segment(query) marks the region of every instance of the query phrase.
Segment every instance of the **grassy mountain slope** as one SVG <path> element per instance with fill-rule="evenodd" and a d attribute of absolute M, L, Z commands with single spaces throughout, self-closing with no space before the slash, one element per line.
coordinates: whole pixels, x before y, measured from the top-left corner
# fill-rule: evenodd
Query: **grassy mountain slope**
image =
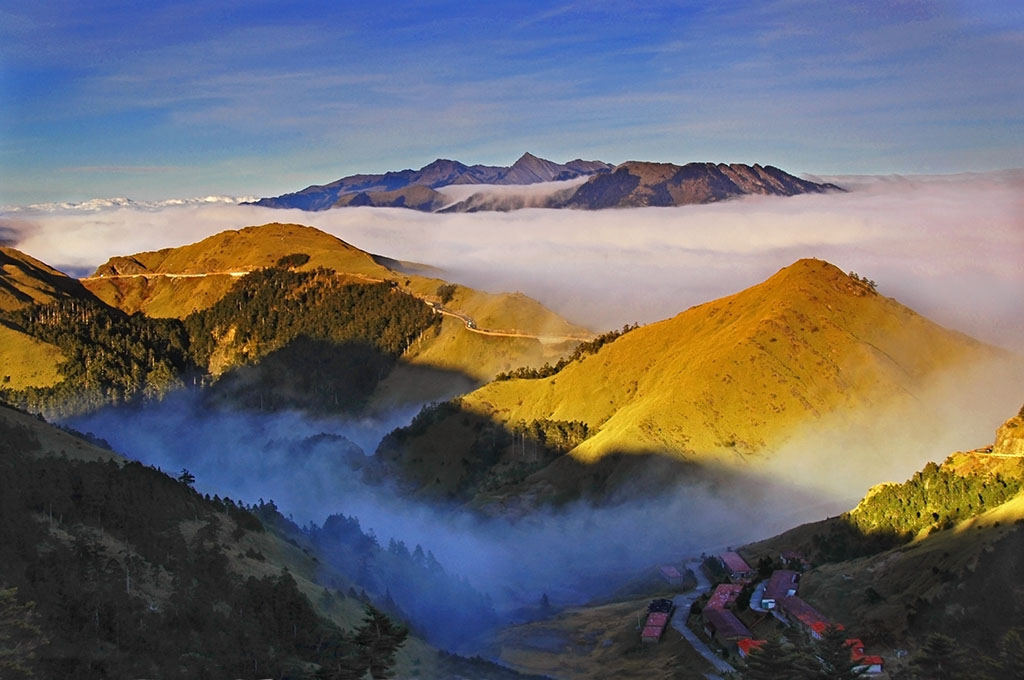
<path fill-rule="evenodd" d="M 438 287 L 448 285 L 444 280 L 411 272 L 426 269 L 371 255 L 315 228 L 292 224 L 272 224 L 221 233 L 188 246 L 114 258 L 99 268 L 84 284 L 104 301 L 127 312 L 141 311 L 149 316 L 183 318 L 194 311 L 208 309 L 225 297 L 242 277 L 230 275 L 273 265 L 281 258 L 293 254 L 307 254 L 309 259 L 293 268 L 300 271 L 324 268 L 336 271 L 344 282 L 369 284 L 388 282 L 422 300 L 438 301 Z M 524 337 L 512 342 L 507 338 L 468 333 L 463 323 L 447 319 L 440 334 L 422 338 L 404 358 L 412 364 L 456 369 L 482 382 L 511 367 L 556 359 L 565 348 Z M 445 307 L 474 319 L 478 328 L 541 335 L 587 337 L 590 332 L 563 319 L 538 302 L 521 294 L 493 294 L 454 284 L 445 303 Z M 158 274 L 203 274 L 207 276 L 169 277 Z"/>
<path fill-rule="evenodd" d="M 801 550 L 816 566 L 801 579 L 801 595 L 831 617 L 869 633 L 872 640 L 886 646 L 917 647 L 933 632 L 954 636 L 962 646 L 993 654 L 1001 637 L 1011 628 L 1024 626 L 1024 594 L 1019 575 L 1024 566 L 1024 456 L 992 452 L 1010 440 L 1024 440 L 1024 418 L 1020 414 L 1003 425 L 995 446 L 954 454 L 940 465 L 931 464 L 903 484 L 889 483 L 872 488 L 858 506 L 844 515 L 794 529 L 777 537 L 748 546 L 744 551 L 752 560 L 763 555 L 776 556 L 780 550 Z"/>
<path fill-rule="evenodd" d="M 28 255 L 10 247 L 0 247 L 0 311 L 11 311 L 35 304 L 45 304 L 64 299 L 84 299 L 93 297 L 83 287 L 80 282 Z"/>
<path fill-rule="evenodd" d="M 78 281 L 13 248 L 0 247 L 0 313 L 17 311 L 35 305 L 48 304 L 62 300 L 85 300 L 93 297 Z M 0 387 L 18 390 L 30 387 L 50 387 L 61 380 L 57 367 L 66 358 L 57 345 L 34 338 L 17 325 L 0 319 Z"/>
<path fill-rule="evenodd" d="M 0 382 L 0 386 L 15 390 L 20 390 L 31 387 L 49 387 L 55 385 L 62 379 L 57 367 L 67 359 L 55 344 L 40 341 L 0 320 Z"/>
<path fill-rule="evenodd" d="M 104 301 L 129 313 L 141 310 L 149 316 L 183 318 L 193 311 L 211 305 L 228 291 L 239 277 L 229 275 L 275 265 L 280 258 L 297 253 L 308 255 L 309 259 L 293 268 L 302 272 L 325 267 L 358 282 L 393 281 L 403 289 L 422 298 L 436 299 L 437 287 L 447 282 L 440 279 L 404 272 L 411 268 L 399 262 L 400 269 L 389 268 L 395 261 L 372 255 L 320 230 L 302 225 L 272 223 L 223 232 L 186 246 L 112 258 L 82 283 Z M 573 334 L 587 332 L 565 321 L 535 301 L 521 294 L 492 294 L 457 285 L 453 297 L 446 305 L 475 319 L 479 328 L 518 329 L 528 332 Z M 208 275 L 204 277 L 172 278 L 158 274 Z"/>
<path fill-rule="evenodd" d="M 307 270 L 323 267 L 340 272 L 382 280 L 395 276 L 394 272 L 378 264 L 371 255 L 319 230 L 299 225 L 274 223 L 262 226 L 226 231 L 185 246 L 112 258 L 82 283 L 104 301 L 129 313 L 141 311 L 150 316 L 183 318 L 193 311 L 210 306 L 224 295 L 236 281 L 230 272 L 247 272 L 274 265 L 281 257 L 295 253 L 309 254 L 309 260 L 297 269 Z M 186 278 L 160 277 L 153 274 L 208 274 L 204 277 Z M 141 275 L 136 278 L 108 278 L 127 275 Z"/>
<path fill-rule="evenodd" d="M 221 395 L 248 395 L 242 402 L 261 408 L 280 406 L 350 409 L 363 406 L 380 378 L 399 368 L 372 399 L 376 407 L 395 406 L 411 400 L 434 400 L 466 391 L 513 367 L 554 360 L 576 341 L 488 335 L 468 329 L 466 319 L 475 318 L 477 328 L 585 338 L 586 330 L 568 323 L 537 302 L 519 294 L 490 294 L 414 273 L 430 269 L 371 255 L 313 228 L 283 223 L 226 232 L 185 247 L 113 258 L 82 284 L 12 250 L 2 279 L 12 310 L 0 310 L 0 358 L 5 359 L 0 386 L 14 403 L 52 415 L 73 413 L 141 395 L 160 396 L 187 376 L 218 378 L 231 370 Z M 440 304 L 439 291 L 444 291 L 445 316 L 425 303 Z M 299 339 L 306 343 L 301 350 L 289 344 Z"/>
<path fill-rule="evenodd" d="M 685 457 L 696 454 L 742 455 L 778 445 L 797 427 L 829 413 L 910 398 L 933 373 L 957 363 L 986 356 L 990 350 L 963 335 L 945 330 L 823 261 L 802 260 L 748 290 L 688 310 L 671 319 L 634 330 L 549 378 L 494 382 L 463 398 L 463 409 L 503 422 L 544 418 L 585 422 L 595 434 L 573 451 L 574 458 L 592 462 L 613 451 L 669 453 Z"/>
<path fill-rule="evenodd" d="M 658 644 L 642 644 L 637 626 L 637 615 L 645 615 L 649 599 L 641 599 L 568 609 L 543 620 L 511 627 L 502 631 L 495 643 L 502 661 L 527 672 L 543 673 L 565 680 L 587 679 L 602 680 L 634 679 L 657 680 L 676 680 L 680 678 L 702 678 L 713 669 L 675 630 L 669 630 Z M 658 593 L 671 597 L 671 592 Z"/>

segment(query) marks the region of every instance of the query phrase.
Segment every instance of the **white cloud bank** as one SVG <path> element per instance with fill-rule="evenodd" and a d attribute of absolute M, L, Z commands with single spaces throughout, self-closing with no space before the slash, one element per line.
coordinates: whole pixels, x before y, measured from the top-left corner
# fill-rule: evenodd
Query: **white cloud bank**
<path fill-rule="evenodd" d="M 522 290 L 569 318 L 602 329 L 669 317 L 688 307 L 748 287 L 801 257 L 817 257 L 876 280 L 880 290 L 940 323 L 1012 349 L 1024 349 L 1024 318 L 1019 311 L 1024 289 L 1024 169 L 952 176 L 822 178 L 850 188 L 850 192 L 787 198 L 757 197 L 703 206 L 592 211 L 527 209 L 512 212 L 436 215 L 401 209 L 352 208 L 313 213 L 214 203 L 197 203 L 158 208 L 126 205 L 99 211 L 23 210 L 0 215 L 0 231 L 11 244 L 59 268 L 78 273 L 92 269 L 111 256 L 185 244 L 223 230 L 274 221 L 296 222 L 316 226 L 370 252 L 446 268 L 449 279 L 491 290 Z"/>

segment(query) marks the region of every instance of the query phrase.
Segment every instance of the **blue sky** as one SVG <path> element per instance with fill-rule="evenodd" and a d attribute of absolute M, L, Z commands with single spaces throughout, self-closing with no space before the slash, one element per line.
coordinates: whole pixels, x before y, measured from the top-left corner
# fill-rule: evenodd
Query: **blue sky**
<path fill-rule="evenodd" d="M 141 200 L 208 194 L 274 195 L 351 174 L 421 166 L 439 156 L 471 163 L 509 164 L 525 150 L 560 162 L 578 157 L 623 160 L 760 162 L 809 173 L 942 173 L 1024 166 L 1024 2 L 822 2 L 815 0 L 763 2 L 385 2 L 305 3 L 299 8 L 255 1 L 175 3 L 61 2 L 0 2 L 0 205 L 121 195 Z"/>

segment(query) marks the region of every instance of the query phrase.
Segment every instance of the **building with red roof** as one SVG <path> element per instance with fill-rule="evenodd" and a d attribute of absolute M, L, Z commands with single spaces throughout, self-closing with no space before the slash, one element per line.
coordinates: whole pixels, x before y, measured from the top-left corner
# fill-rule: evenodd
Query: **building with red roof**
<path fill-rule="evenodd" d="M 776 607 L 781 599 L 796 595 L 798 589 L 799 579 L 799 574 L 791 570 L 777 570 L 772 573 L 765 587 L 761 601 L 761 605 L 763 609 L 772 609 Z"/>
<path fill-rule="evenodd" d="M 721 560 L 733 581 L 738 581 L 750 578 L 753 574 L 753 570 L 739 554 L 733 551 L 728 551 L 720 554 L 719 559 Z"/>
<path fill-rule="evenodd" d="M 710 596 L 705 608 L 722 609 L 732 606 L 736 601 L 743 587 L 738 584 L 719 584 Z"/>
<path fill-rule="evenodd" d="M 781 599 L 777 605 L 785 614 L 789 620 L 804 627 L 811 636 L 816 639 L 821 639 L 825 630 L 830 624 L 829 620 L 822 614 L 798 596 L 790 596 Z M 840 625 L 836 626 L 840 629 L 844 628 Z"/>
<path fill-rule="evenodd" d="M 669 584 L 675 586 L 681 585 L 683 581 L 683 577 L 676 567 L 669 565 L 660 567 L 659 572 L 662 578 Z"/>
<path fill-rule="evenodd" d="M 641 634 L 641 639 L 643 643 L 657 643 L 661 638 L 664 632 L 665 628 L 664 626 L 645 626 Z"/>
<path fill-rule="evenodd" d="M 645 622 L 641 635 L 642 642 L 647 643 L 657 643 L 661 638 L 670 621 L 672 613 L 672 608 L 667 611 L 650 611 Z M 662 602 L 667 602 L 669 601 L 652 601 L 652 607 Z"/>
<path fill-rule="evenodd" d="M 730 610 L 705 607 L 702 613 L 705 633 L 725 648 L 734 648 L 741 639 L 753 637 L 750 631 Z"/>
<path fill-rule="evenodd" d="M 853 669 L 864 674 L 879 674 L 883 672 L 884 668 L 884 660 L 881 656 L 865 654 L 865 647 L 861 639 L 847 639 L 845 643 L 850 649 L 851 659 L 859 664 Z"/>
<path fill-rule="evenodd" d="M 738 641 L 744 638 L 751 638 L 752 635 L 745 625 L 728 608 L 734 604 L 743 586 L 736 584 L 720 584 L 711 595 L 702 612 L 705 633 L 724 647 L 728 648 L 735 647 Z"/>

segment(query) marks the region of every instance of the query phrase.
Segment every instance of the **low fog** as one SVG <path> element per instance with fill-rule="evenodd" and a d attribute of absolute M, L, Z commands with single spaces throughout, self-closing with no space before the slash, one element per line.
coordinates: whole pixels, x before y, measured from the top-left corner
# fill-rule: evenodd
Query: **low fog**
<path fill-rule="evenodd" d="M 597 508 L 585 502 L 555 510 L 541 509 L 520 518 L 487 518 L 465 510 L 401 498 L 391 487 L 364 484 L 361 469 L 389 430 L 410 420 L 417 407 L 374 419 L 314 419 L 297 412 L 270 414 L 210 409 L 195 392 L 183 392 L 142 408 L 114 407 L 69 421 L 72 426 L 107 439 L 114 449 L 176 475 L 183 467 L 195 474 L 197 490 L 251 503 L 269 499 L 301 525 L 338 513 L 355 516 L 385 544 L 392 538 L 433 551 L 448 571 L 465 576 L 476 588 L 493 598 L 500 614 L 534 603 L 545 592 L 559 606 L 602 596 L 656 564 L 767 537 L 796 525 L 835 515 L 854 506 L 873 483 L 904 480 L 930 460 L 941 460 L 952 452 L 991 444 L 995 428 L 1019 408 L 1024 371 L 1019 359 L 945 375 L 931 387 L 916 394 L 909 408 L 856 414 L 839 413 L 813 421 L 778 450 L 752 456 L 734 466 L 710 468 L 708 479 L 681 481 L 667 493 L 655 495 L 645 489 L 620 489 L 624 502 Z"/>
<path fill-rule="evenodd" d="M 583 176 L 570 180 L 540 183 L 531 185 L 451 185 L 437 190 L 451 201 L 443 209 L 447 209 L 462 203 L 460 212 L 467 212 L 483 210 L 509 211 L 530 208 L 544 208 L 552 199 L 561 200 L 569 198 L 577 187 L 586 182 L 591 177 Z"/>
<path fill-rule="evenodd" d="M 223 230 L 274 221 L 289 221 L 316 226 L 372 253 L 443 267 L 449 279 L 493 291 L 519 290 L 537 298 L 571 320 L 600 330 L 669 317 L 688 307 L 751 286 L 801 257 L 821 258 L 875 280 L 881 293 L 895 298 L 940 323 L 1011 349 L 1024 348 L 1024 316 L 1019 314 L 1020 292 L 1024 287 L 1024 169 L 1000 172 L 949 176 L 855 176 L 815 178 L 846 186 L 850 192 L 790 197 L 755 197 L 702 206 L 591 211 L 527 209 L 504 213 L 426 214 L 404 209 L 348 208 L 315 213 L 248 206 L 190 205 L 162 208 L 127 207 L 100 211 L 19 211 L 0 216 L 0 231 L 7 242 L 52 265 L 73 273 L 89 272 L 112 256 L 186 244 Z M 558 183 L 521 189 L 524 196 L 536 196 L 562 187 Z"/>
<path fill-rule="evenodd" d="M 580 603 L 625 583 L 652 565 L 767 536 L 806 520 L 832 515 L 847 508 L 850 500 L 826 494 L 807 484 L 763 480 L 759 474 L 720 473 L 714 482 L 684 483 L 671 493 L 597 509 L 586 502 L 556 510 L 542 509 L 520 518 L 488 518 L 473 512 L 400 498 L 390 487 L 364 484 L 359 468 L 367 459 L 350 443 L 359 440 L 370 454 L 395 422 L 310 419 L 298 413 L 258 414 L 206 408 L 194 393 L 178 393 L 161 403 L 142 408 L 112 408 L 68 421 L 71 426 L 106 439 L 114 449 L 175 476 L 185 467 L 195 476 L 197 490 L 251 503 L 271 500 L 298 524 L 321 523 L 330 514 L 354 515 L 386 545 L 391 538 L 431 550 L 448 571 L 465 576 L 478 589 L 492 596 L 500 613 L 535 603 L 546 592 L 555 604 Z"/>

